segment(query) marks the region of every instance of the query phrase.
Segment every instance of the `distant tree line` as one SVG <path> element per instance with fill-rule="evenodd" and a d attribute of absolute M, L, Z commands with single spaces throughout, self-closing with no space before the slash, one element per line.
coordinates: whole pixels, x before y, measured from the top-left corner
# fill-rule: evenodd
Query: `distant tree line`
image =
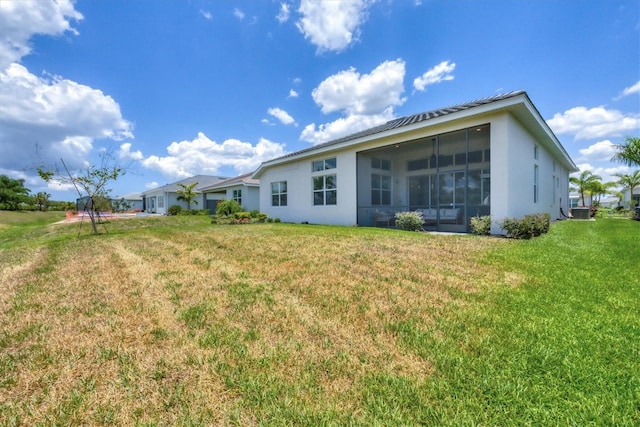
<path fill-rule="evenodd" d="M 26 187 L 23 179 L 13 179 L 5 175 L 0 175 L 0 210 L 21 210 L 44 211 L 64 211 L 70 209 L 75 209 L 75 203 L 66 201 L 57 201 L 51 200 L 51 195 L 45 192 L 39 192 L 35 194 L 31 194 L 31 190 Z"/>

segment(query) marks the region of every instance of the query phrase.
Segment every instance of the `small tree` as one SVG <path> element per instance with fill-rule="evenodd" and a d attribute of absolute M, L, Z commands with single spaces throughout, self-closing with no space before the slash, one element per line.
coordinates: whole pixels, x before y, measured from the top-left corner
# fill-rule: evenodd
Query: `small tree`
<path fill-rule="evenodd" d="M 49 200 L 51 196 L 51 195 L 45 192 L 38 192 L 34 197 L 34 202 L 40 211 L 46 211 L 49 205 Z"/>
<path fill-rule="evenodd" d="M 50 169 L 43 167 L 38 168 L 38 173 L 42 179 L 48 182 L 57 182 L 63 184 L 70 184 L 74 186 L 80 198 L 86 197 L 90 200 L 86 206 L 91 222 L 94 236 L 98 234 L 97 222 L 100 216 L 99 212 L 110 206 L 109 202 L 107 206 L 104 201 L 109 199 L 107 194 L 111 191 L 106 186 L 112 181 L 114 181 L 125 174 L 126 170 L 118 164 L 111 151 L 107 151 L 100 155 L 100 166 L 93 165 L 87 166 L 81 169 L 74 174 L 71 173 L 62 159 L 61 162 L 65 172 L 61 172 L 56 166 Z"/>
<path fill-rule="evenodd" d="M 176 191 L 178 195 L 177 200 L 181 200 L 187 202 L 187 210 L 191 211 L 191 203 L 198 204 L 196 198 L 198 194 L 194 189 L 198 182 L 194 182 L 190 184 L 177 183 L 182 189 Z"/>

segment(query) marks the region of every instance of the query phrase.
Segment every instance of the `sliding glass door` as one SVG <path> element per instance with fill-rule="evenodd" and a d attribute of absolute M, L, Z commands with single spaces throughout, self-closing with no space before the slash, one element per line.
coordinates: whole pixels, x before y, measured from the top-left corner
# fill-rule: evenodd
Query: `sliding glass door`
<path fill-rule="evenodd" d="M 466 213 L 465 211 L 466 171 L 453 171 L 438 174 L 438 211 L 439 215 L 438 222 L 438 230 L 443 231 L 462 232 L 466 232 Z"/>

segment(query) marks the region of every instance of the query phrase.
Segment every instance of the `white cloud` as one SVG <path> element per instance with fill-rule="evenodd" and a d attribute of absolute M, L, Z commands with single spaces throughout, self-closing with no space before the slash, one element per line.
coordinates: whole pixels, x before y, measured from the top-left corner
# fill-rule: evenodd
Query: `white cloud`
<path fill-rule="evenodd" d="M 53 163 L 63 157 L 71 168 L 82 164 L 86 156 L 92 149 L 94 139 L 104 139 L 120 140 L 133 137 L 132 124 L 123 118 L 119 106 L 113 98 L 96 89 L 56 76 L 39 77 L 32 74 L 22 65 L 14 63 L 0 73 L 0 156 L 0 167 L 18 170 L 33 164 L 36 160 L 47 163 Z M 35 157 L 36 146 L 39 152 Z"/>
<path fill-rule="evenodd" d="M 448 61 L 444 61 L 428 70 L 421 76 L 414 79 L 413 85 L 416 90 L 420 91 L 424 91 L 427 86 L 439 83 L 443 81 L 449 81 L 454 79 L 453 72 L 455 70 L 456 64 Z"/>
<path fill-rule="evenodd" d="M 614 99 L 614 100 L 618 100 L 622 98 L 633 94 L 640 93 L 640 80 L 633 85 L 624 89 L 620 95 L 615 98 Z"/>
<path fill-rule="evenodd" d="M 594 175 L 598 175 L 603 179 L 600 181 L 604 183 L 609 182 L 616 182 L 619 178 L 615 175 L 620 174 L 627 174 L 632 171 L 630 167 L 623 165 L 619 165 L 611 167 L 598 167 L 593 165 L 589 163 L 581 163 L 577 165 L 579 171 L 571 174 L 571 176 L 579 176 L 581 172 L 586 170 L 591 171 Z"/>
<path fill-rule="evenodd" d="M 371 73 L 360 75 L 353 67 L 324 79 L 312 92 L 313 99 L 321 108 L 322 112 L 326 114 L 337 111 L 343 111 L 348 114 L 378 114 L 390 106 L 402 105 L 406 99 L 401 97 L 404 90 L 405 62 L 400 59 L 393 61 L 385 61 L 374 69 Z"/>
<path fill-rule="evenodd" d="M 331 51 L 340 52 L 359 39 L 359 28 L 367 18 L 367 10 L 369 2 L 362 0 L 340 1 L 324 1 L 302 0 L 298 11 L 302 16 L 295 25 L 311 43 L 317 46 L 318 52 Z"/>
<path fill-rule="evenodd" d="M 286 3 L 281 3 L 280 11 L 276 17 L 277 20 L 281 23 L 287 22 L 290 16 L 290 12 L 289 5 Z"/>
<path fill-rule="evenodd" d="M 285 125 L 294 124 L 297 126 L 294 119 L 285 111 L 281 109 L 276 107 L 277 108 L 269 108 L 267 112 L 268 112 L 268 114 L 278 119 L 281 123 Z"/>
<path fill-rule="evenodd" d="M 608 137 L 621 137 L 631 132 L 637 132 L 640 127 L 640 114 L 624 114 L 617 110 L 609 110 L 602 106 L 598 107 L 590 108 L 580 106 L 569 109 L 563 113 L 557 113 L 550 119 L 546 121 L 556 134 L 574 134 L 574 140 L 581 140 Z"/>
<path fill-rule="evenodd" d="M 55 36 L 60 35 L 68 31 L 78 34 L 70 25 L 71 20 L 79 21 L 84 17 L 75 10 L 72 2 L 68 0 L 43 0 L 35 1 L 13 0 L 1 0 L 0 5 L 0 48 L 0 70 L 4 69 L 13 62 L 17 62 L 32 51 L 29 41 L 32 36 L 36 34 Z"/>
<path fill-rule="evenodd" d="M 595 143 L 584 149 L 578 150 L 583 157 L 581 159 L 589 160 L 606 161 L 610 160 L 612 156 L 616 153 L 616 149 L 614 144 L 609 140 L 604 140 Z"/>
<path fill-rule="evenodd" d="M 214 17 L 213 16 L 211 12 L 207 11 L 201 9 L 199 12 L 205 19 L 210 20 Z"/>
<path fill-rule="evenodd" d="M 300 139 L 311 143 L 315 145 L 335 139 L 383 124 L 394 118 L 393 111 L 391 107 L 379 114 L 367 115 L 350 115 L 326 124 L 322 124 L 317 127 L 315 123 L 310 124 L 305 127 L 301 134 Z"/>
<path fill-rule="evenodd" d="M 295 98 L 299 97 L 299 93 L 292 89 L 290 89 L 289 93 L 288 98 Z"/>
<path fill-rule="evenodd" d="M 120 145 L 120 149 L 118 154 L 119 158 L 123 159 L 138 160 L 142 160 L 144 157 L 141 151 L 137 150 L 133 152 L 131 151 L 132 143 L 124 143 Z"/>
<path fill-rule="evenodd" d="M 153 189 L 158 187 L 159 185 L 159 183 L 155 181 L 151 181 L 153 182 L 146 183 L 145 186 L 146 189 Z"/>
<path fill-rule="evenodd" d="M 233 13 L 235 17 L 239 19 L 239 20 L 243 20 L 245 16 L 244 12 L 241 10 L 237 8 L 235 8 Z"/>
<path fill-rule="evenodd" d="M 317 126 L 313 123 L 306 126 L 301 134 L 300 139 L 315 144 L 321 143 L 376 126 L 394 118 L 394 107 L 401 105 L 407 100 L 401 96 L 404 90 L 405 62 L 399 59 L 394 61 L 385 61 L 368 74 L 361 75 L 353 68 L 335 74 L 322 81 L 312 92 L 313 99 L 325 114 L 339 111 L 345 115 L 331 123 L 322 124 Z"/>
<path fill-rule="evenodd" d="M 243 142 L 236 139 L 229 139 L 220 144 L 213 141 L 200 132 L 196 138 L 190 141 L 186 140 L 172 143 L 167 147 L 167 156 L 161 157 L 153 155 L 141 160 L 141 164 L 146 168 L 160 172 L 166 176 L 174 178 L 182 178 L 200 174 L 217 175 L 222 167 L 232 167 L 239 173 L 245 173 L 255 170 L 262 162 L 285 154 L 284 145 L 261 138 L 255 146 L 247 142 Z"/>

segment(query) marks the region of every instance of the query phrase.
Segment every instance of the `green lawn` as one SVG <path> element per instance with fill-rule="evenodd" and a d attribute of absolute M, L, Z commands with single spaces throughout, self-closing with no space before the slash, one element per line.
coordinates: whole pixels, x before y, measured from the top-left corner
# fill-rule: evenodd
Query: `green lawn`
<path fill-rule="evenodd" d="M 90 226 L 13 223 L 0 229 L 0 425 L 630 425 L 640 425 L 640 222 L 621 219 L 555 223 L 548 234 L 528 242 L 496 238 L 401 232 L 396 230 L 287 224 L 212 226 L 207 217 L 155 217 L 108 222 L 101 229 L 105 234 L 90 237 Z"/>

